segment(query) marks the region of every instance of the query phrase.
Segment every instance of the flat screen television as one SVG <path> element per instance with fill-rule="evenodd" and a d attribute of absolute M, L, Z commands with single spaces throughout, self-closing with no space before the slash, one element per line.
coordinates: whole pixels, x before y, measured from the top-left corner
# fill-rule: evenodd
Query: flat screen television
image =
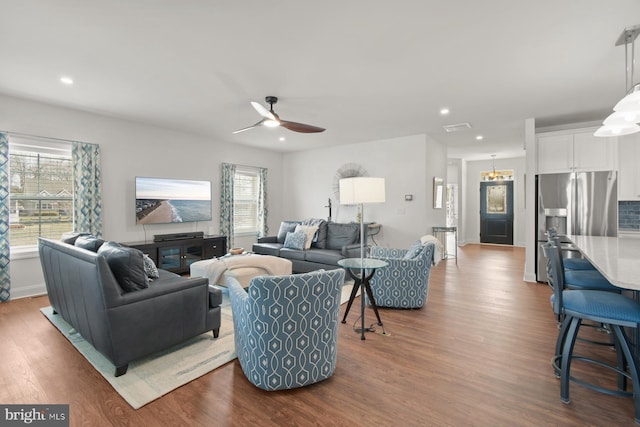
<path fill-rule="evenodd" d="M 208 221 L 212 219 L 211 181 L 187 180 L 163 178 L 135 177 L 136 214 L 136 224 L 144 224 L 179 223 L 185 222 Z"/>

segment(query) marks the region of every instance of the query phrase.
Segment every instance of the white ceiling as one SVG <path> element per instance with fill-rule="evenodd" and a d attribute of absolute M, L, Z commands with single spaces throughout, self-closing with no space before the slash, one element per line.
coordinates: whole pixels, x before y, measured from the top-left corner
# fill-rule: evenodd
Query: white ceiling
<path fill-rule="evenodd" d="M 640 23 L 640 1 L 636 0 L 465 0 L 328 0 L 312 2 L 296 0 L 255 1 L 153 0 L 0 0 L 0 93 L 66 106 L 207 136 L 212 139 L 282 151 L 291 151 L 425 133 L 448 145 L 450 157 L 484 158 L 522 155 L 524 120 L 534 116 L 538 125 L 547 126 L 604 119 L 625 91 L 624 48 L 613 45 L 623 29 Z M 322 134 L 301 134 L 281 129 L 258 128 L 232 136 L 232 131 L 256 123 L 260 118 L 249 102 L 263 102 L 267 94 L 281 98 L 274 108 L 281 118 L 328 128 Z M 469 122 L 473 129 L 448 135 L 442 125 Z M 76 81 L 72 87 L 63 86 L 58 79 L 66 74 Z M 445 105 L 451 109 L 449 117 L 441 117 L 438 110 Z M 475 141 L 476 134 L 484 135 L 484 141 Z"/>

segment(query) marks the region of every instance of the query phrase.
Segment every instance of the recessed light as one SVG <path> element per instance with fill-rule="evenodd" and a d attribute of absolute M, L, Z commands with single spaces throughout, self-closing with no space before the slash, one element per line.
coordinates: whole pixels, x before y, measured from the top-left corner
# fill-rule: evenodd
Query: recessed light
<path fill-rule="evenodd" d="M 72 78 L 71 78 L 67 76 L 64 76 L 60 78 L 60 82 L 66 85 L 71 85 L 74 83 Z"/>
<path fill-rule="evenodd" d="M 478 135 L 474 138 L 477 140 L 482 140 L 485 138 L 481 135 Z"/>
<path fill-rule="evenodd" d="M 285 141 L 285 137 L 279 137 L 279 141 L 282 141 L 280 142 Z"/>
<path fill-rule="evenodd" d="M 450 111 L 449 109 L 445 107 L 446 108 L 441 108 L 440 110 L 440 114 L 443 115 L 447 115 L 451 112 Z"/>

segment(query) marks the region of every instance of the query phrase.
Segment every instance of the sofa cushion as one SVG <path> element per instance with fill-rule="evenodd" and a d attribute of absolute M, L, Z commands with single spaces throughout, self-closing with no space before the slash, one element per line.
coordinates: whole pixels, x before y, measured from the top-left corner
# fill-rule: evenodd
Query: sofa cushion
<path fill-rule="evenodd" d="M 340 250 L 322 249 L 316 249 L 312 248 L 306 252 L 306 261 L 319 263 L 323 264 L 336 265 L 338 261 L 344 258 Z"/>
<path fill-rule="evenodd" d="M 301 224 L 301 221 L 282 221 L 280 225 L 280 228 L 277 234 L 277 242 L 283 244 L 286 238 L 287 231 L 288 232 L 294 232 L 297 225 Z"/>
<path fill-rule="evenodd" d="M 298 250 L 286 248 L 283 247 L 280 251 L 280 257 L 293 260 L 305 260 L 305 255 L 306 251 L 302 250 Z"/>
<path fill-rule="evenodd" d="M 350 224 L 332 223 L 328 223 L 327 228 L 327 235 L 326 248 L 331 249 L 342 249 L 343 246 L 357 243 L 360 230 L 360 225 L 356 223 Z"/>
<path fill-rule="evenodd" d="M 124 292 L 131 292 L 149 287 L 144 269 L 143 256 L 143 252 L 137 249 L 128 247 L 124 247 L 115 242 L 105 242 L 98 250 L 98 255 L 104 256 L 115 278 Z"/>
<path fill-rule="evenodd" d="M 92 235 L 80 235 L 75 239 L 74 246 L 79 247 L 83 249 L 89 250 L 96 253 L 104 242 L 104 240 L 98 238 Z"/>
<path fill-rule="evenodd" d="M 162 269 L 158 269 L 158 274 L 159 276 L 158 281 L 160 281 L 178 277 L 180 277 L 180 275 L 176 273 L 172 272 Z"/>
<path fill-rule="evenodd" d="M 305 248 L 305 243 L 307 239 L 307 235 L 302 232 L 288 232 L 286 236 L 284 244 L 284 248 L 302 250 Z"/>
<path fill-rule="evenodd" d="M 252 249 L 254 253 L 259 254 L 266 255 L 279 256 L 280 251 L 283 247 L 283 243 L 257 243 L 252 245 Z"/>
<path fill-rule="evenodd" d="M 314 236 L 318 230 L 318 226 L 306 225 L 299 225 L 295 227 L 295 232 L 301 232 L 305 234 L 306 234 L 306 238 L 304 246 L 304 249 L 309 249 L 313 240 Z"/>

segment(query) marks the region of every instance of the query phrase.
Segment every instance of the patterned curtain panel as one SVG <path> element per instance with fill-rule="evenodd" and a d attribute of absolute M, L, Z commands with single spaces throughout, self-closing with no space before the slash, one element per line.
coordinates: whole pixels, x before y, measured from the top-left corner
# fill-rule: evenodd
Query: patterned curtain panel
<path fill-rule="evenodd" d="M 222 163 L 221 168 L 221 175 L 220 218 L 220 230 L 221 234 L 227 236 L 228 249 L 234 247 L 233 225 L 234 223 L 234 181 L 236 169 L 236 165 L 226 163 Z"/>
<path fill-rule="evenodd" d="M 8 301 L 10 297 L 10 269 L 9 265 L 10 261 L 9 222 L 10 206 L 9 195 L 9 144 L 7 135 L 0 133 L 0 302 Z"/>
<path fill-rule="evenodd" d="M 258 223 L 259 227 L 258 232 L 258 237 L 263 237 L 268 235 L 268 226 L 267 221 L 268 217 L 267 196 L 267 168 L 258 168 L 259 180 L 258 207 Z"/>
<path fill-rule="evenodd" d="M 100 162 L 99 145 L 75 142 L 72 145 L 72 160 L 74 167 L 74 231 L 88 232 L 98 237 L 101 236 L 102 223 L 101 218 L 101 183 Z"/>

